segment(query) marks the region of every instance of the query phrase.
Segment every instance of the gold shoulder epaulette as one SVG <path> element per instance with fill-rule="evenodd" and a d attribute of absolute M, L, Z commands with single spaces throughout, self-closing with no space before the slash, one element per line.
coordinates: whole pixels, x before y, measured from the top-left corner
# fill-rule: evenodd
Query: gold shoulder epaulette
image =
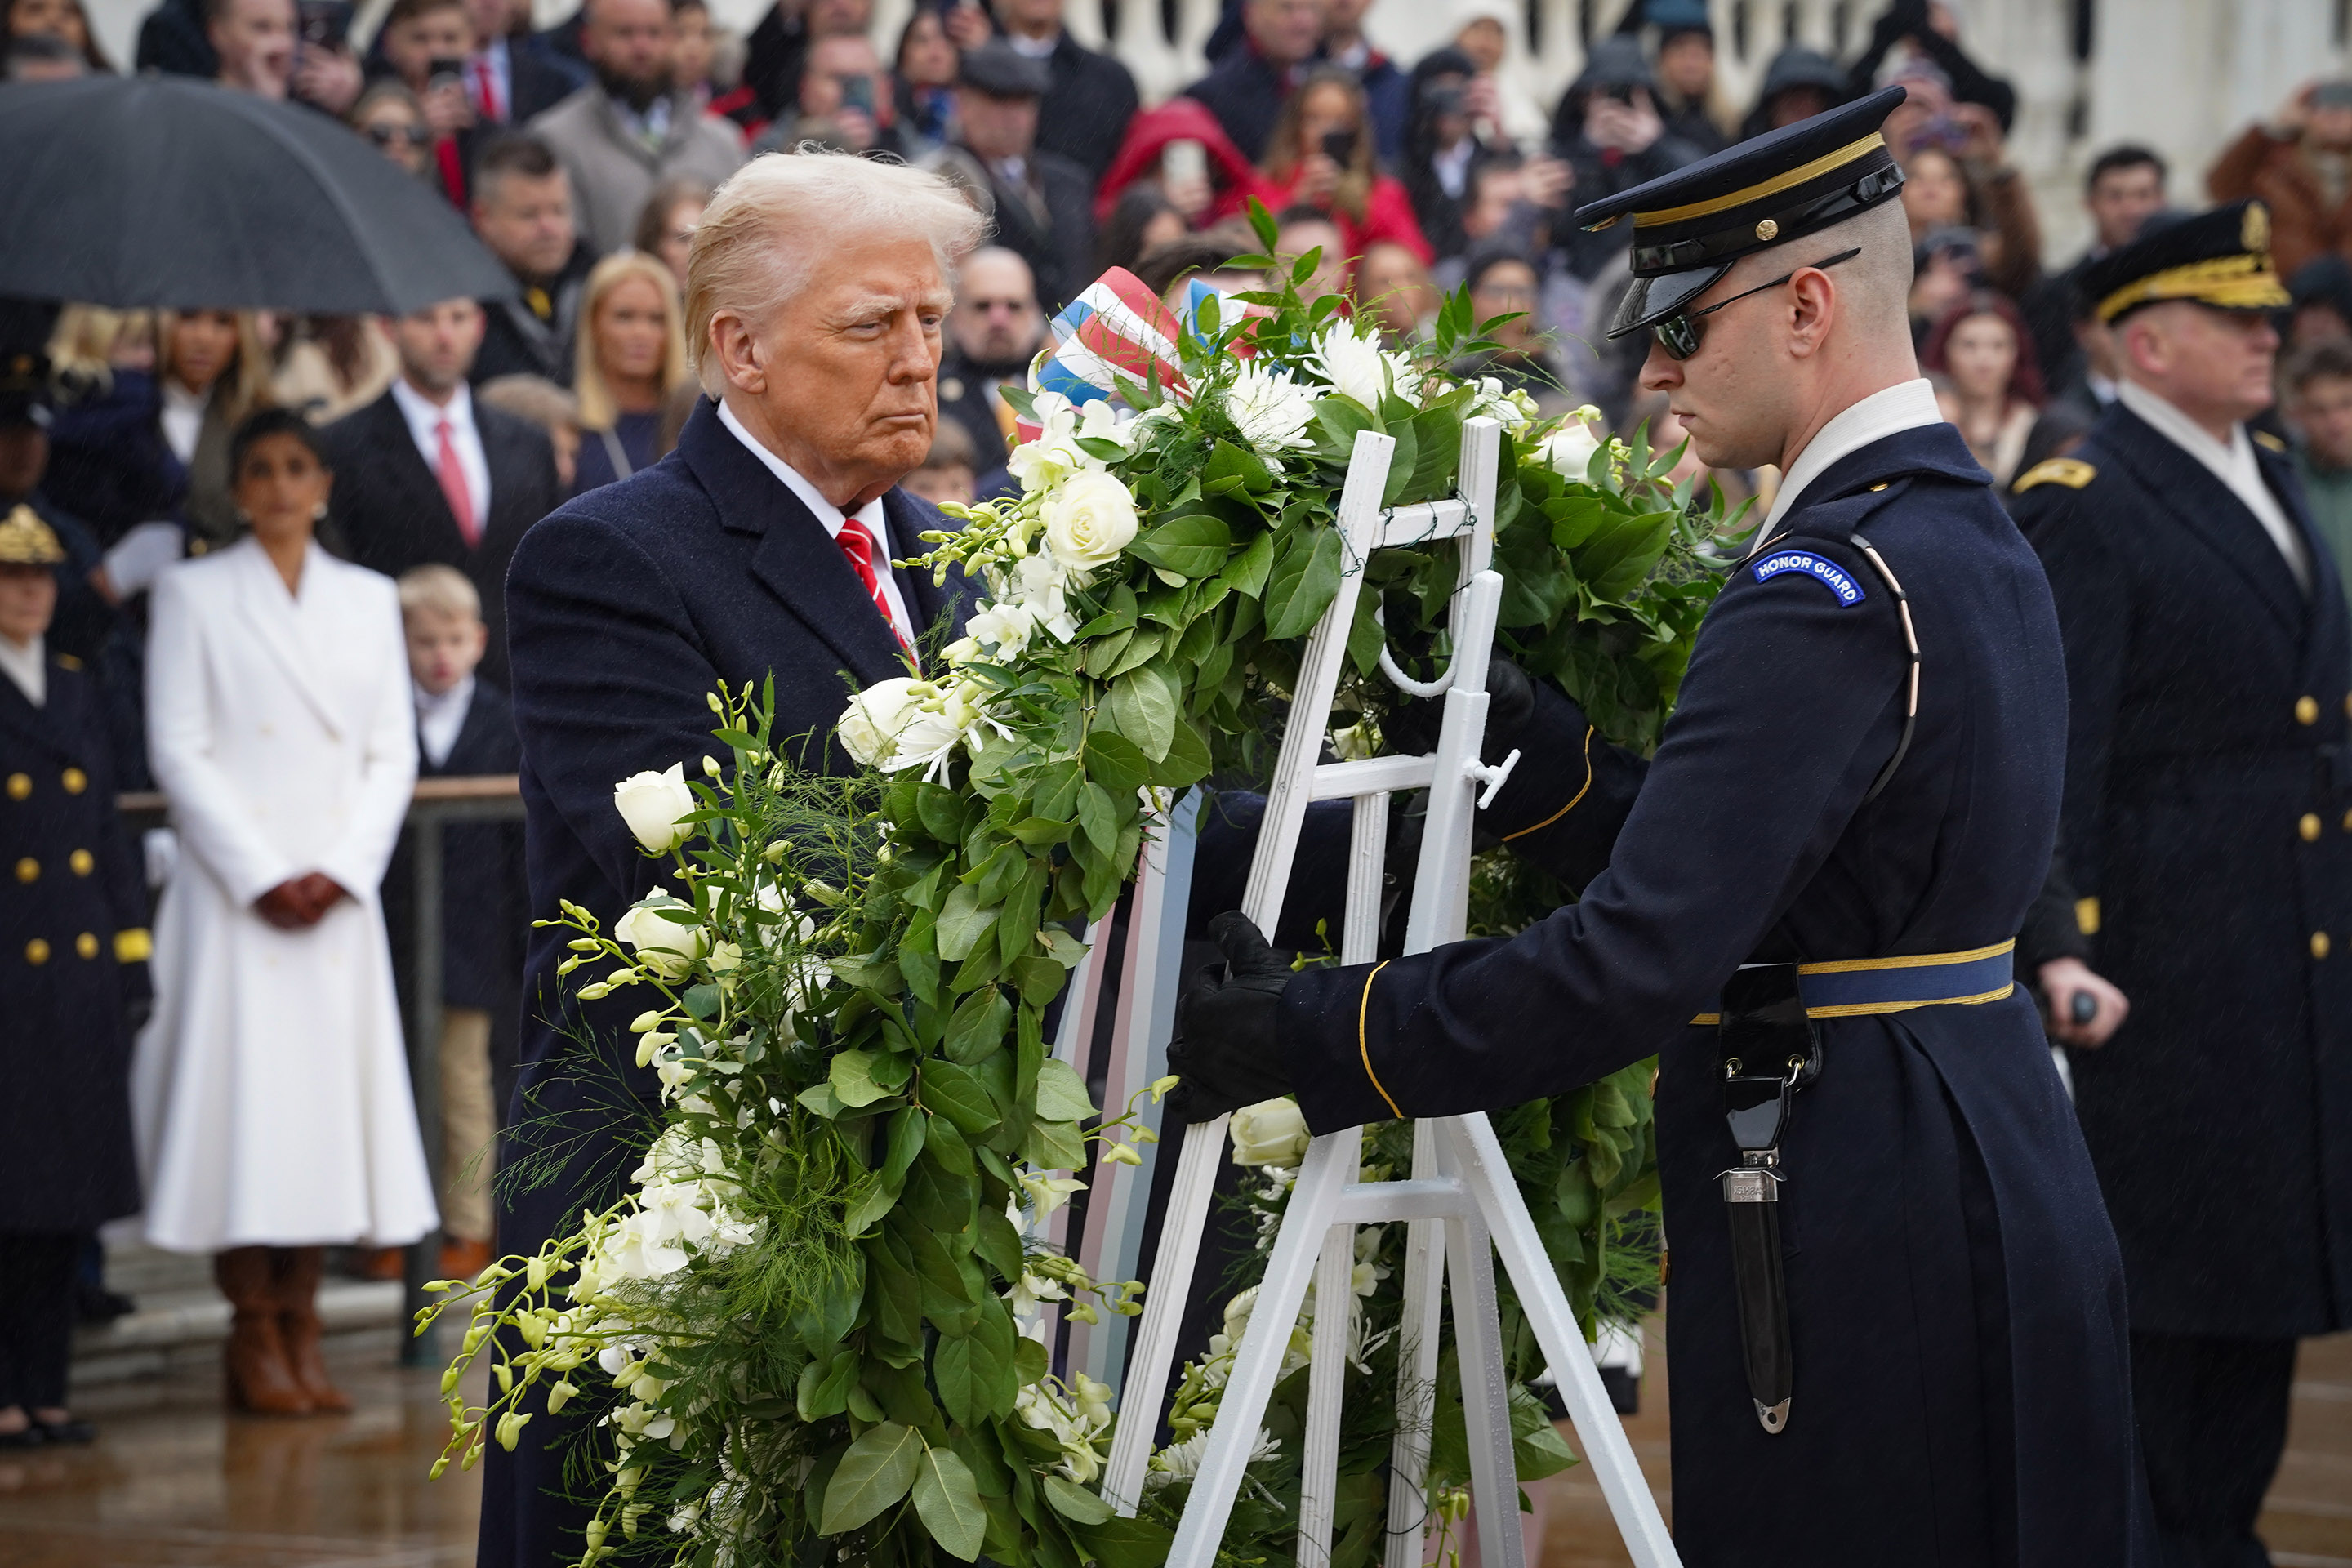
<path fill-rule="evenodd" d="M 55 661 L 60 668 L 71 671 L 79 671 L 83 669 L 83 663 L 78 657 L 64 653 L 58 653 L 53 656 Z"/>
<path fill-rule="evenodd" d="M 2012 486 L 2014 493 L 2022 493 L 2042 483 L 2056 483 L 2071 489 L 2083 489 L 2095 477 L 2096 469 L 2093 464 L 2071 458 L 2056 458 L 2042 462 L 2019 478 Z"/>
<path fill-rule="evenodd" d="M 2251 433 L 2252 439 L 2257 443 L 2277 453 L 2284 455 L 2289 453 L 2290 449 L 2289 444 L 2275 435 L 2269 432 L 2257 430 Z"/>

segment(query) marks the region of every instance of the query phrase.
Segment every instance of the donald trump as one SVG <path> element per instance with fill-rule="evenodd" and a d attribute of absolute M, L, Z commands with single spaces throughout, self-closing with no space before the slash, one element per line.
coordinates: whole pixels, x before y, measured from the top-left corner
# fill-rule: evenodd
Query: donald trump
<path fill-rule="evenodd" d="M 672 453 L 657 465 L 572 500 L 532 528 L 518 547 L 506 588 L 533 916 L 545 919 L 566 899 L 611 923 L 659 878 L 614 803 L 614 782 L 717 752 L 706 696 L 717 686 L 775 681 L 774 736 L 803 738 L 803 766 L 844 770 L 846 757 L 824 744 L 850 692 L 842 672 L 861 686 L 902 674 L 924 632 L 962 619 L 957 589 L 890 565 L 943 521 L 929 504 L 897 488 L 929 452 L 938 416 L 935 379 L 957 264 L 981 239 L 984 221 L 941 179 L 908 167 L 816 152 L 757 158 L 720 187 L 695 232 L 687 279 L 688 342 L 704 393 Z M 563 933 L 535 929 L 527 957 L 521 1077 L 500 1163 L 530 1163 L 521 1179 L 505 1183 L 500 1250 L 525 1253 L 620 1194 L 659 1089 L 625 1047 L 629 1006 L 570 999 L 556 977 Z M 511 1455 L 493 1446 L 486 1468 L 478 1563 L 538 1567 L 580 1555 L 588 1515 L 564 1467 L 598 1411 L 539 1412 Z"/>

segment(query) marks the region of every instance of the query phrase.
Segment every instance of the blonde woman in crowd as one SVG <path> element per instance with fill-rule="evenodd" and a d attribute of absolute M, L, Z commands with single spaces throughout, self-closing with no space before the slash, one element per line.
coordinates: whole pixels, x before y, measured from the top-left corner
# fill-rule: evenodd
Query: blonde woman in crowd
<path fill-rule="evenodd" d="M 590 274 L 582 302 L 573 386 L 582 436 L 574 493 L 613 482 L 653 463 L 665 398 L 688 377 L 679 297 L 669 270 L 656 258 L 635 250 L 606 257 Z"/>

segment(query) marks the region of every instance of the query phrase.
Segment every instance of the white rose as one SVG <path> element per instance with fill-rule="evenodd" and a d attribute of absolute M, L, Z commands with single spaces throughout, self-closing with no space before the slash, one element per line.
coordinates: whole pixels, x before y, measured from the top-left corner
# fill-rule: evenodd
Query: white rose
<path fill-rule="evenodd" d="M 1233 1113 L 1230 1131 L 1233 1142 L 1232 1158 L 1235 1163 L 1252 1167 L 1273 1165 L 1296 1166 L 1303 1158 L 1312 1136 L 1296 1101 L 1285 1096 L 1244 1107 Z"/>
<path fill-rule="evenodd" d="M 847 751 L 860 764 L 879 765 L 891 752 L 897 737 L 915 718 L 923 700 L 936 692 L 930 684 L 905 676 L 878 682 L 855 694 L 836 723 L 836 732 Z"/>
<path fill-rule="evenodd" d="M 659 907 L 688 907 L 657 884 L 644 900 L 623 914 L 614 926 L 614 936 L 635 950 L 640 961 L 668 979 L 683 976 L 707 950 L 708 935 L 699 924 L 682 924 L 656 912 Z"/>
<path fill-rule="evenodd" d="M 656 855 L 667 853 L 688 835 L 689 827 L 680 826 L 678 818 L 697 809 L 697 802 L 683 776 L 681 764 L 674 764 L 664 773 L 640 772 L 614 785 L 614 805 L 635 837 L 646 850 Z"/>
<path fill-rule="evenodd" d="M 1557 473 L 1572 481 L 1581 482 L 1587 479 L 1591 458 L 1601 443 L 1585 416 L 1589 410 L 1578 409 L 1561 428 L 1545 440 L 1539 449 L 1542 460 Z"/>
<path fill-rule="evenodd" d="M 1072 473 L 1044 504 L 1045 531 L 1056 563 L 1074 571 L 1087 571 L 1115 560 L 1134 538 L 1139 527 L 1134 500 L 1122 482 L 1107 471 L 1097 469 Z"/>

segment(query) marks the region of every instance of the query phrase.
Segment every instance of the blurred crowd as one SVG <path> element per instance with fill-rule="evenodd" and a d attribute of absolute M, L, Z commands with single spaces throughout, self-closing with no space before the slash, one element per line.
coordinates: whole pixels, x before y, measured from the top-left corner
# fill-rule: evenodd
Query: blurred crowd
<path fill-rule="evenodd" d="M 397 603 L 360 584 L 338 626 L 383 622 L 371 647 L 408 734 L 321 798 L 403 802 L 416 773 L 512 773 L 512 725 L 503 711 L 503 573 L 520 533 L 564 500 L 661 460 L 694 405 L 681 297 L 688 247 L 711 191 L 752 155 L 814 145 L 904 159 L 941 171 L 993 219 L 993 242 L 962 268 L 938 385 L 944 419 L 911 489 L 936 501 L 969 501 L 1003 488 L 1013 410 L 1003 396 L 1047 342 L 1050 316 L 1107 268 L 1124 267 L 1163 294 L 1189 276 L 1244 290 L 1253 201 L 1275 216 L 1284 262 L 1319 253 L 1308 289 L 1344 294 L 1396 344 L 1427 336 L 1446 291 L 1465 287 L 1497 345 L 1473 370 L 1528 392 L 1548 414 L 1592 404 L 1609 427 L 1676 440 L 1674 416 L 1634 384 L 1646 338 L 1612 345 L 1600 332 L 1627 285 L 1630 226 L 1580 231 L 1575 208 L 1893 81 L 1910 94 L 1887 124 L 1915 249 L 1914 334 L 1949 417 L 2002 484 L 2077 444 L 2116 394 L 2116 349 L 2078 286 L 2084 268 L 2167 215 L 2193 183 L 2143 146 L 2101 149 L 2082 182 L 2092 241 L 2080 257 L 2047 256 L 2033 195 L 2007 151 L 2017 94 L 1973 57 L 1947 6 L 1897 0 L 1851 61 L 1791 46 L 1770 61 L 1754 102 L 1727 100 L 1703 0 L 1644 0 L 1553 105 L 1528 100 L 1507 73 L 1505 0 L 1450 0 L 1450 41 L 1407 64 L 1368 31 L 1369 0 L 1229 0 L 1201 80 L 1147 108 L 1127 67 L 1067 31 L 1063 0 L 921 5 L 883 48 L 867 0 L 781 0 L 744 36 L 715 24 L 705 0 L 588 0 L 560 26 L 533 30 L 530 0 L 396 0 L 364 40 L 347 0 L 161 0 L 126 68 L 198 78 L 337 121 L 452 205 L 515 283 L 511 300 L 448 300 L 399 319 L 65 308 L 38 352 L 0 357 L 0 517 L 28 508 L 54 543 L 22 547 L 57 586 L 34 640 L 88 673 L 106 774 L 120 788 L 169 787 L 183 832 L 147 844 L 148 882 L 168 887 L 181 840 L 204 855 L 202 773 L 226 743 L 190 724 L 235 725 L 236 705 L 173 674 L 174 712 L 158 714 L 154 638 L 304 649 L 299 625 L 272 629 L 195 600 L 239 593 L 236 573 L 180 574 L 171 606 L 157 587 L 187 557 L 266 558 L 292 595 L 352 563 L 398 580 Z M 404 1166 L 353 1173 L 360 1209 L 271 1229 L 192 1213 L 164 1242 L 218 1251 L 241 1331 L 276 1322 L 281 1360 L 247 1342 L 238 1388 L 257 1408 L 335 1407 L 315 1362 L 317 1248 L 284 1237 L 400 1243 L 441 1224 L 457 1272 L 485 1256 L 490 1230 L 478 1165 L 506 1100 L 520 960 L 511 944 L 514 844 L 454 837 L 444 1079 L 450 1155 L 430 1183 Z M 2292 282 L 2271 434 L 2292 442 L 2320 526 L 2352 552 L 2352 83 L 2305 87 L 2202 171 L 2203 196 L 2264 200 L 2279 268 Z M 313 931 L 349 907 L 371 910 L 353 963 L 385 942 L 377 882 L 394 873 L 396 810 L 329 876 L 236 888 L 280 933 Z M 47 81 L 114 71 L 78 0 L 5 0 L 6 80 Z M 168 1082 L 140 1089 L 149 1141 L 220 1137 Z M 184 1058 L 237 1026 L 167 1009 L 152 1025 Z M 354 701 L 351 725 L 372 723 L 363 670 L 323 699 L 316 671 L 288 676 L 287 700 Z M 351 1031 L 387 1061 L 399 1054 L 389 1000 Z M 61 1384 L 22 1378 L 17 1405 L 63 1420 Z M 373 1133 L 381 1159 L 421 1166 L 413 1127 Z M 1769 493 L 1770 473 L 1717 475 L 1732 493 Z M 0 1442 L 28 1422 L 0 1386 Z M 74 1224 L 113 1218 L 101 1196 Z"/>

